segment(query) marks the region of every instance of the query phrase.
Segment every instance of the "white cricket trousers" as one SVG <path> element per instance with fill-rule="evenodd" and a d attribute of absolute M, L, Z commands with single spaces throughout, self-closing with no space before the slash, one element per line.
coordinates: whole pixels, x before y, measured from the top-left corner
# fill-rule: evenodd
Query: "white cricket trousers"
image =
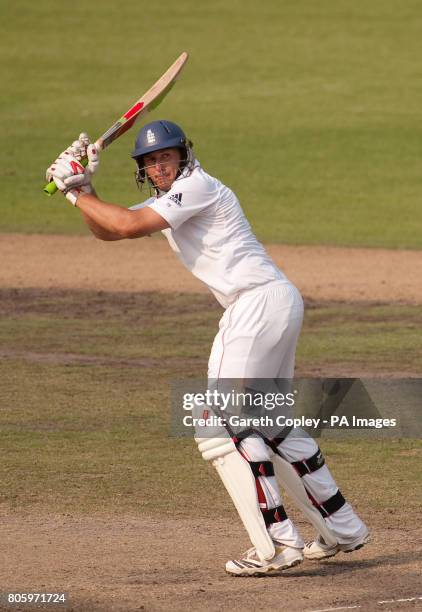
<path fill-rule="evenodd" d="M 296 347 L 303 320 L 303 300 L 297 288 L 288 281 L 281 280 L 272 282 L 241 294 L 234 303 L 227 308 L 221 319 L 218 332 L 213 343 L 208 368 L 208 378 L 214 381 L 218 379 L 250 379 L 293 378 Z M 341 508 L 326 518 L 327 524 L 337 537 L 339 543 L 349 543 L 367 529 L 347 501 Z M 278 447 L 286 459 L 292 463 L 309 459 L 317 452 L 318 446 L 312 438 L 298 434 L 298 430 L 294 430 Z M 328 468 L 326 465 L 303 477 L 305 486 L 317 503 L 323 503 L 337 492 L 338 488 Z M 262 510 L 269 510 L 283 504 L 275 476 L 259 476 L 256 480 L 259 503 Z M 238 447 L 239 452 L 250 462 L 262 462 L 271 461 L 272 451 L 260 437 L 246 437 Z M 299 548 L 303 547 L 303 541 L 292 521 L 289 519 L 272 524 L 268 529 L 271 536 L 287 545 Z"/>
<path fill-rule="evenodd" d="M 228 378 L 238 379 L 249 378 L 293 378 L 296 346 L 303 320 L 303 300 L 298 290 L 291 283 L 284 281 L 275 281 L 241 294 L 236 301 L 227 308 L 220 321 L 219 330 L 214 340 L 208 365 L 208 379 Z"/>

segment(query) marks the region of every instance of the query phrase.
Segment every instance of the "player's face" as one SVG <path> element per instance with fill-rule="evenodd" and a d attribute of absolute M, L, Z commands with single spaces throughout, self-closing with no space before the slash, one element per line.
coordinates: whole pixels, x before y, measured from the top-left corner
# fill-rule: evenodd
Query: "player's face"
<path fill-rule="evenodd" d="M 181 151 L 177 148 L 168 148 L 145 155 L 143 160 L 145 169 L 148 176 L 159 189 L 163 191 L 168 191 L 176 178 L 179 169 L 181 158 Z"/>

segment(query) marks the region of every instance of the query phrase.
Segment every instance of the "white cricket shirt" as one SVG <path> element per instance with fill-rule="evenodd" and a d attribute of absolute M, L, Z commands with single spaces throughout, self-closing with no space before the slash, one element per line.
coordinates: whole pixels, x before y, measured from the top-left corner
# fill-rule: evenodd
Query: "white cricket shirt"
<path fill-rule="evenodd" d="M 240 293 L 275 280 L 287 280 L 283 273 L 279 270 L 255 236 L 234 193 L 217 179 L 206 173 L 196 160 L 194 169 L 189 175 L 185 173 L 175 180 L 168 192 L 158 197 L 152 197 L 145 202 L 131 207 L 132 210 L 149 206 L 167 221 L 171 227 L 162 231 L 171 247 L 185 267 L 208 286 L 222 306 L 226 309 Z"/>

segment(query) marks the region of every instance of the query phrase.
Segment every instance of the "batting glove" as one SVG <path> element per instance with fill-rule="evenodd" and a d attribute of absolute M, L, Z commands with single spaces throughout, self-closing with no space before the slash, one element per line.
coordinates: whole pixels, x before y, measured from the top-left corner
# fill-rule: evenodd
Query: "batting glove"
<path fill-rule="evenodd" d="M 70 155 L 76 158 L 76 160 L 81 161 L 87 157 L 87 147 L 91 144 L 88 135 L 83 131 L 79 136 L 78 140 L 76 140 L 66 149 L 61 153 L 57 159 Z M 52 167 L 54 166 L 54 162 L 46 171 L 46 180 L 51 181 L 53 177 Z"/>
<path fill-rule="evenodd" d="M 80 140 L 75 142 L 67 149 L 66 149 L 48 169 L 46 174 L 49 181 L 53 179 L 59 189 L 74 206 L 77 199 L 82 193 L 93 193 L 92 181 L 92 177 L 98 168 L 99 164 L 99 160 L 97 148 L 91 144 L 85 145 L 84 150 L 80 145 Z M 86 167 L 81 164 L 82 153 L 86 153 L 88 159 L 88 163 Z"/>

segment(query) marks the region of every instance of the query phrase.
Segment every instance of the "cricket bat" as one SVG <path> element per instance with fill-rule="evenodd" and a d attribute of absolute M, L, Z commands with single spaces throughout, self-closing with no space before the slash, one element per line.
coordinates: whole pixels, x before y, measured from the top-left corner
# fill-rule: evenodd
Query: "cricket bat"
<path fill-rule="evenodd" d="M 96 140 L 95 145 L 98 150 L 103 150 L 128 130 L 142 117 L 159 105 L 173 87 L 188 58 L 188 52 L 183 52 L 178 58 L 149 90 L 131 106 L 125 114 L 121 117 L 101 136 Z M 44 192 L 51 196 L 57 191 L 57 187 L 53 180 L 45 185 Z M 84 166 L 88 163 L 85 159 L 80 161 Z"/>

